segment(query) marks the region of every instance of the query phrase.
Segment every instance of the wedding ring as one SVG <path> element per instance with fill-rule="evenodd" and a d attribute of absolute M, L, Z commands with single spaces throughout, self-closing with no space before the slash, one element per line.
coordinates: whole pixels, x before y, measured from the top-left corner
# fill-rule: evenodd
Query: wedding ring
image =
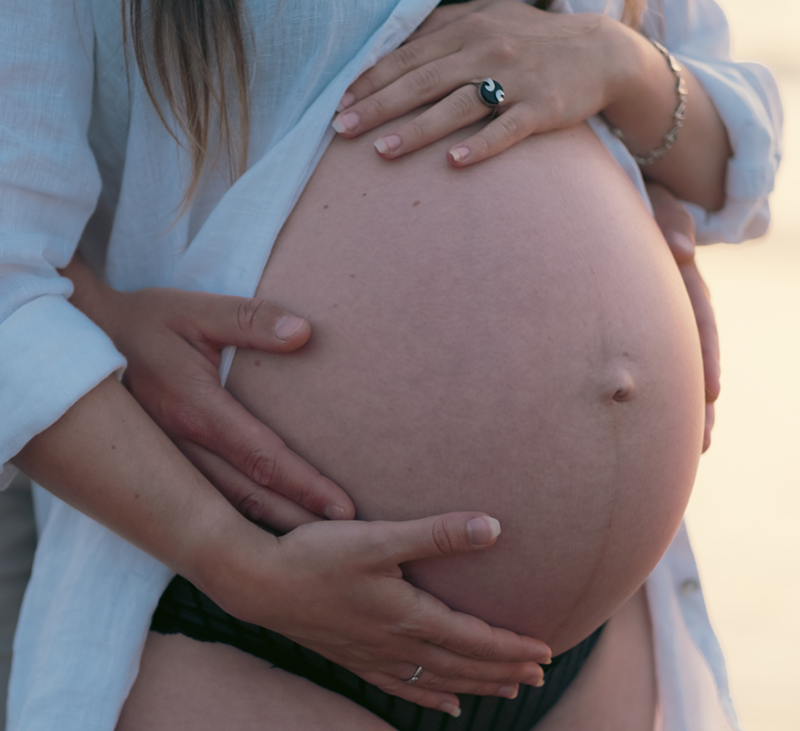
<path fill-rule="evenodd" d="M 417 668 L 410 678 L 406 679 L 404 682 L 412 684 L 419 680 L 424 670 L 422 666 L 418 666 Z"/>

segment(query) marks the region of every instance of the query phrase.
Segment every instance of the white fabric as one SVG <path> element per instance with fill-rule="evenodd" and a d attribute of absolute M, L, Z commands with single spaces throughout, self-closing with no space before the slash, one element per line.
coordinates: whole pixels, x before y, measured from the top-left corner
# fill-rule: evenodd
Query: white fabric
<path fill-rule="evenodd" d="M 101 0 L 3 0 L 0 37 L 0 399 L 0 464 L 8 459 L 94 385 L 125 363 L 104 335 L 65 301 L 71 286 L 54 271 L 68 262 L 85 226 L 83 254 L 119 290 L 168 285 L 228 294 L 252 295 L 275 238 L 332 135 L 327 123 L 342 93 L 358 72 L 398 45 L 431 10 L 436 0 L 322 0 L 250 2 L 249 11 L 255 33 L 250 170 L 231 189 L 220 172 L 206 172 L 198 197 L 176 224 L 188 172 L 188 159 L 156 118 L 134 67 L 128 82 L 122 49 L 118 3 Z M 171 574 L 167 569 L 55 499 L 42 514 L 41 540 L 16 639 L 8 729 L 111 730 L 135 675 L 149 617 Z M 698 75 L 726 120 L 735 152 L 728 171 L 729 200 L 723 212 L 697 216 L 701 239 L 737 241 L 762 232 L 768 219 L 767 199 L 779 159 L 780 106 L 774 81 L 762 67 L 728 61 L 727 24 L 713 0 L 670 0 L 668 18 L 660 17 L 660 0 L 651 0 L 645 26 Z M 720 729 L 739 729 L 727 693 L 724 666 L 698 590 L 687 594 L 697 570 L 682 531 L 648 583 L 665 731 L 715 728 L 701 719 L 716 717 Z M 595 119 L 592 124 L 643 194 L 640 174 L 624 148 Z M 557 10 L 602 12 L 607 0 L 557 0 Z M 699 693 L 704 677 L 711 691 Z"/>

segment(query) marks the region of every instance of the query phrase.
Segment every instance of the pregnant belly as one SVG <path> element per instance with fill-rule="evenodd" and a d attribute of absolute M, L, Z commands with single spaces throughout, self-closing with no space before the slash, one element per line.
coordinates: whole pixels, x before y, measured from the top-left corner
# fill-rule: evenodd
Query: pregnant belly
<path fill-rule="evenodd" d="M 666 245 L 631 184 L 586 125 L 531 139 L 474 168 L 450 170 L 443 154 L 455 137 L 391 164 L 376 157 L 369 139 L 332 142 L 279 237 L 257 292 L 310 319 L 313 335 L 307 346 L 289 357 L 238 351 L 227 385 L 232 393 L 299 453 L 351 494 L 360 519 L 410 519 L 452 510 L 481 510 L 499 519 L 504 531 L 494 548 L 478 555 L 416 562 L 403 567 L 407 577 L 451 606 L 550 643 L 555 653 L 570 647 L 609 617 L 639 587 L 665 550 L 684 512 L 696 471 L 702 437 L 703 387 L 699 345 L 687 296 Z"/>

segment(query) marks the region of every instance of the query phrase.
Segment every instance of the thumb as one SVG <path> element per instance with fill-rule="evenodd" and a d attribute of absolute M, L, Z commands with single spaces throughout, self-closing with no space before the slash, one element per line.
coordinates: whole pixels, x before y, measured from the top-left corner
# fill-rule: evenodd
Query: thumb
<path fill-rule="evenodd" d="M 394 565 L 408 561 L 466 553 L 487 548 L 494 544 L 500 532 L 500 523 L 495 519 L 480 513 L 457 512 L 410 521 L 382 524 L 384 558 L 386 563 Z M 392 526 L 387 531 L 385 526 Z"/>
<path fill-rule="evenodd" d="M 262 299 L 209 294 L 204 294 L 196 301 L 195 312 L 185 313 L 191 318 L 205 339 L 219 346 L 233 346 L 273 353 L 283 353 L 293 351 L 306 343 L 310 335 L 310 325 L 306 320 L 269 301 Z"/>

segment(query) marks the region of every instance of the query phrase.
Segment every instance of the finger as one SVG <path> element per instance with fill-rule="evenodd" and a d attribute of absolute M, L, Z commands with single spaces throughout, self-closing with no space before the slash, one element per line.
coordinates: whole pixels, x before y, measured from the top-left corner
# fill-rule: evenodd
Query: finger
<path fill-rule="evenodd" d="M 466 553 L 484 549 L 494 544 L 500 533 L 500 525 L 497 520 L 480 513 L 458 512 L 408 521 L 397 522 L 377 521 L 370 524 L 369 530 L 372 535 L 374 554 L 379 557 L 377 564 L 391 567 L 408 561 Z"/>
<path fill-rule="evenodd" d="M 702 452 L 707 451 L 711 444 L 711 435 L 715 421 L 715 407 L 714 403 L 707 403 L 705 409 L 705 418 L 703 442 Z"/>
<path fill-rule="evenodd" d="M 423 665 L 423 670 L 413 684 L 420 688 L 441 692 L 487 696 L 493 696 L 514 699 L 518 694 L 519 684 L 511 681 L 491 682 L 453 678 L 437 674 Z M 397 668 L 396 678 L 408 683 L 407 679 L 413 675 L 418 668 L 405 664 Z M 537 680 L 540 684 L 544 684 Z"/>
<path fill-rule="evenodd" d="M 226 498 L 237 510 L 250 520 L 274 532 L 281 534 L 291 531 L 303 524 L 320 520 L 321 518 L 280 494 L 254 482 L 222 458 L 197 444 L 183 441 L 177 444 L 183 453 Z"/>
<path fill-rule="evenodd" d="M 475 88 L 471 85 L 466 85 L 450 94 L 441 101 L 408 122 L 378 138 L 374 143 L 376 149 L 383 159 L 392 159 L 421 148 L 441 138 L 454 131 L 483 119 L 490 113 L 490 109 L 479 100 Z"/>
<path fill-rule="evenodd" d="M 552 660 L 551 650 L 544 642 L 506 630 L 491 626 L 473 616 L 449 610 L 446 614 L 439 612 L 426 617 L 426 622 L 416 626 L 409 622 L 404 626 L 408 635 L 427 642 L 432 646 L 441 648 L 457 656 L 457 661 L 463 663 L 465 658 L 472 661 L 508 663 L 524 663 L 547 664 Z M 435 665 L 437 658 L 426 658 L 428 665 L 444 675 L 453 675 L 457 671 L 452 667 L 440 667 Z M 527 678 L 538 672 L 533 665 L 526 665 L 523 674 Z M 485 668 L 478 668 L 478 673 L 467 677 L 481 678 L 480 672 L 486 672 Z M 526 682 L 522 676 L 514 675 L 517 681 Z M 463 665 L 474 669 L 476 666 Z"/>
<path fill-rule="evenodd" d="M 278 436 L 252 415 L 225 390 L 217 385 L 213 390 L 209 390 L 202 402 L 202 408 L 184 409 L 179 417 L 184 419 L 181 430 L 183 438 L 195 443 L 220 456 L 256 484 L 267 487 L 314 514 L 332 519 L 348 519 L 354 517 L 354 506 L 345 492 L 299 456 L 292 452 Z"/>
<path fill-rule="evenodd" d="M 248 298 L 198 293 L 182 312 L 181 322 L 175 324 L 177 329 L 195 343 L 209 342 L 219 349 L 225 346 L 233 346 L 273 353 L 285 353 L 295 350 L 305 344 L 310 335 L 310 326 L 306 320 L 269 301 L 257 298 Z"/>
<path fill-rule="evenodd" d="M 401 116 L 425 104 L 439 100 L 465 84 L 469 76 L 469 68 L 465 66 L 456 54 L 437 58 L 433 63 L 427 63 L 409 71 L 347 109 L 333 120 L 332 126 L 338 133 L 347 138 L 352 138 L 383 123 Z"/>
<path fill-rule="evenodd" d="M 720 355 L 719 336 L 715 318 L 708 290 L 695 264 L 691 264 L 680 269 L 693 309 L 699 333 L 703 363 L 706 399 L 711 404 L 718 398 L 720 391 Z"/>
<path fill-rule="evenodd" d="M 522 104 L 516 104 L 497 117 L 478 133 L 467 139 L 454 145 L 447 153 L 448 161 L 455 167 L 463 167 L 474 164 L 500 153 L 518 142 L 534 133 L 537 129 L 534 115 L 530 114 L 526 106 Z"/>
<path fill-rule="evenodd" d="M 414 660 L 426 670 L 421 679 L 425 681 L 425 687 L 452 692 L 470 692 L 476 694 L 495 695 L 494 689 L 484 692 L 458 689 L 467 687 L 465 684 L 474 684 L 468 687 L 499 688 L 520 683 L 540 685 L 545 673 L 540 664 L 531 660 L 520 662 L 499 662 L 472 659 L 452 652 L 436 645 L 429 644 L 423 646 L 415 651 Z M 402 678 L 410 677 L 416 667 L 411 667 L 411 672 L 406 672 L 409 667 L 408 663 L 399 663 L 392 674 Z M 451 681 L 453 685 L 442 685 Z"/>
<path fill-rule="evenodd" d="M 385 57 L 355 80 L 341 100 L 336 110 L 361 111 L 361 106 L 354 108 L 357 103 L 370 98 L 404 77 L 457 51 L 460 45 L 457 37 L 451 33 L 434 33 L 428 32 L 425 38 L 407 42 Z M 426 75 L 435 74 L 437 70 L 433 67 L 417 78 L 425 83 Z"/>
<path fill-rule="evenodd" d="M 361 678 L 382 690 L 386 693 L 425 707 L 441 711 L 456 718 L 460 716 L 459 699 L 454 694 L 435 691 L 416 686 L 386 673 L 374 672 L 358 673 Z"/>

